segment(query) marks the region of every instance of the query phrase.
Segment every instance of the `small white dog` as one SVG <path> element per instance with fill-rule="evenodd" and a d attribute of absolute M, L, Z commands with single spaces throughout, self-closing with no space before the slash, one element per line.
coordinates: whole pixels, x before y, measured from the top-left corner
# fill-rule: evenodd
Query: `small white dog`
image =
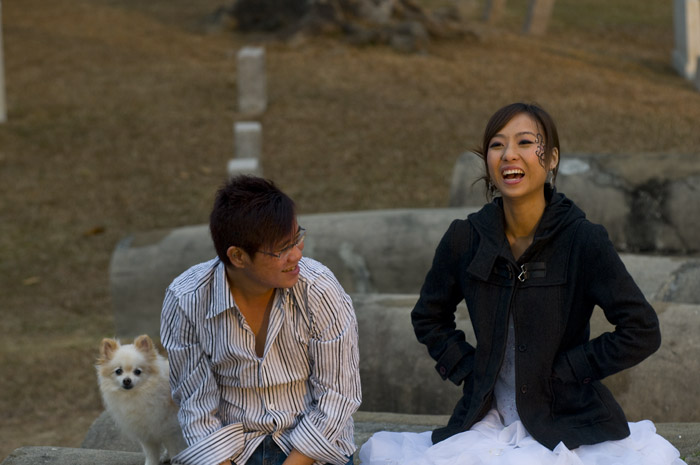
<path fill-rule="evenodd" d="M 171 397 L 169 383 L 169 365 L 167 359 L 160 355 L 149 336 L 141 335 L 135 339 L 133 344 L 121 345 L 117 340 L 106 338 L 102 340 L 96 366 L 100 390 L 105 407 L 123 433 L 138 441 L 141 445 L 146 459 L 145 465 L 158 465 L 164 447 L 167 452 L 162 458 L 166 461 L 186 447 L 177 418 L 177 407 Z"/>

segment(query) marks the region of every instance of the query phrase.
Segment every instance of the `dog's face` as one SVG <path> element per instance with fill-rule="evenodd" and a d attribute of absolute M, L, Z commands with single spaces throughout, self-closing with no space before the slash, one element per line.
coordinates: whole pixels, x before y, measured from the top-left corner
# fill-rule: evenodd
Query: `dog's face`
<path fill-rule="evenodd" d="M 148 336 L 139 336 L 132 344 L 122 345 L 114 339 L 103 339 L 100 348 L 100 355 L 96 366 L 102 388 L 111 391 L 135 389 L 146 380 L 154 369 L 153 365 L 156 358 L 157 353 L 152 341 Z"/>

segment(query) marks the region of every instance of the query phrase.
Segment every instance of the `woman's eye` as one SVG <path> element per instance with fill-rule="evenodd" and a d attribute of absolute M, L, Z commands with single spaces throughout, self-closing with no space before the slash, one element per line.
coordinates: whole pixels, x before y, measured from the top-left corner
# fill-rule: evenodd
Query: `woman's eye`
<path fill-rule="evenodd" d="M 518 143 L 521 145 L 530 145 L 534 144 L 534 142 L 530 140 L 522 140 Z"/>
<path fill-rule="evenodd" d="M 492 142 L 489 146 L 490 150 L 492 148 L 497 148 L 502 147 L 503 144 L 499 142 Z"/>

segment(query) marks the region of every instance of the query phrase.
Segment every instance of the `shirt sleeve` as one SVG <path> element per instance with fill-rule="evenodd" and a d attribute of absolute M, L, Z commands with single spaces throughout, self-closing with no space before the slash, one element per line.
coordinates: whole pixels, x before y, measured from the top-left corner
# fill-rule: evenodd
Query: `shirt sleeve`
<path fill-rule="evenodd" d="M 236 457 L 244 448 L 243 424 L 237 423 L 224 426 L 216 415 L 220 399 L 220 393 L 210 367 L 209 360 L 200 345 L 194 325 L 187 317 L 173 291 L 168 288 L 164 301 L 161 319 L 161 341 L 169 356 L 171 390 L 173 399 L 179 406 L 178 417 L 188 448 L 172 458 L 174 463 L 189 465 L 208 463 L 220 463 L 228 459 Z"/>
<path fill-rule="evenodd" d="M 323 463 L 345 464 L 354 451 L 352 414 L 360 407 L 361 399 L 357 322 L 351 300 L 331 274 L 329 279 L 314 283 L 308 290 L 307 312 L 310 316 L 312 329 L 308 346 L 311 367 L 310 384 L 312 388 L 313 406 L 294 429 L 290 437 L 293 447 L 303 454 Z"/>

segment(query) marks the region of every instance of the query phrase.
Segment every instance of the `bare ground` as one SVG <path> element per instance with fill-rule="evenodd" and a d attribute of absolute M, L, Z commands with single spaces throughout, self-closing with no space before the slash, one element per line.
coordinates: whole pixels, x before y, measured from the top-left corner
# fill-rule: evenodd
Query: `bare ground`
<path fill-rule="evenodd" d="M 117 242 L 131 232 L 205 223 L 214 191 L 224 178 L 226 162 L 232 157 L 232 123 L 243 118 L 235 111 L 236 53 L 241 46 L 259 41 L 207 26 L 204 18 L 220 4 L 220 0 L 52 0 L 16 0 L 3 3 L 4 44 L 9 121 L 0 127 L 0 369 L 0 459 L 22 445 L 79 446 L 89 426 L 102 410 L 92 365 L 100 338 L 113 335 L 108 282 L 109 258 Z M 559 120 L 563 152 L 688 154 L 688 165 L 698 163 L 700 92 L 674 73 L 669 64 L 673 41 L 670 0 L 651 2 L 592 0 L 558 0 L 550 32 L 544 39 L 520 36 L 525 1 L 512 1 L 503 22 L 490 28 L 478 22 L 480 2 L 463 0 L 474 7 L 467 21 L 480 38 L 433 43 L 424 54 L 404 55 L 383 47 L 353 48 L 334 38 L 266 42 L 270 106 L 264 117 L 264 171 L 296 199 L 302 213 L 381 208 L 446 206 L 451 170 L 458 155 L 476 144 L 486 119 L 498 106 L 518 100 L 538 101 Z"/>

